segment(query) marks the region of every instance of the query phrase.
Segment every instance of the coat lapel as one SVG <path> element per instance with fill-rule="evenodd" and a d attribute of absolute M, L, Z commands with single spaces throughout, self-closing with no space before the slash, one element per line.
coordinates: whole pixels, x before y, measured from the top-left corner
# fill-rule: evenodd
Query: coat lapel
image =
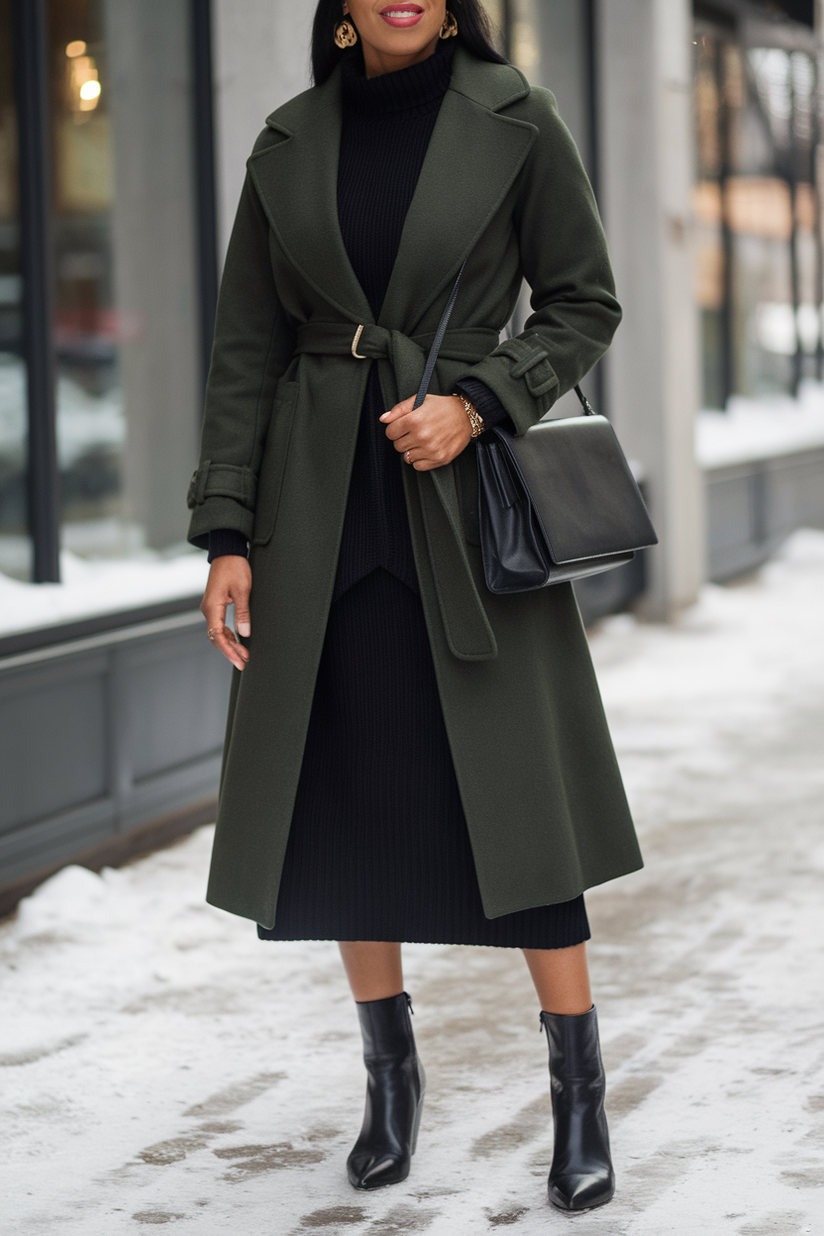
<path fill-rule="evenodd" d="M 374 323 L 371 308 L 349 261 L 339 226 L 337 202 L 337 183 L 341 125 L 339 70 L 334 72 L 323 86 L 299 95 L 267 119 L 267 126 L 283 139 L 253 155 L 248 165 L 271 226 L 289 260 L 313 288 L 346 319 L 355 323 Z"/>
<path fill-rule="evenodd" d="M 502 92 L 483 91 L 483 74 L 498 67 L 481 63 L 459 48 L 454 62 L 452 83 L 443 101 L 404 226 L 400 246 L 381 313 L 381 324 L 414 334 L 425 311 L 454 279 L 462 262 L 468 256 L 509 191 L 536 137 L 534 126 L 497 114 L 490 105 Z M 526 93 L 519 75 L 512 69 L 501 67 L 508 101 L 513 97 L 512 78 L 522 87 L 515 95 Z"/>
<path fill-rule="evenodd" d="M 454 58 L 452 79 L 441 108 L 406 219 L 398 253 L 381 314 L 381 324 L 411 335 L 428 306 L 442 293 L 506 196 L 536 136 L 534 126 L 497 114 L 496 109 L 528 92 L 521 74 L 509 67 L 482 63 L 459 47 Z M 294 267 L 347 320 L 360 324 L 374 321 L 368 301 L 354 273 L 343 243 L 337 213 L 337 178 L 341 128 L 340 73 L 336 70 L 323 86 L 303 93 L 268 118 L 267 125 L 283 139 L 253 155 L 248 166 L 275 234 Z"/>

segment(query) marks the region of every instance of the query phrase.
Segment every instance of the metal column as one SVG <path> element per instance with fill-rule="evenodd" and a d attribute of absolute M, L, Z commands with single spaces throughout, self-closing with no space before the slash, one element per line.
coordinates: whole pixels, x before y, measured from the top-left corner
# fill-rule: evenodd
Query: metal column
<path fill-rule="evenodd" d="M 60 501 L 56 433 L 55 358 L 52 332 L 54 288 L 51 219 L 52 207 L 48 119 L 47 24 L 45 0 L 13 0 L 14 62 L 18 117 L 21 242 L 21 254 L 24 279 L 23 314 L 24 353 L 27 364 L 29 525 L 33 546 L 32 579 L 36 582 L 59 582 Z"/>

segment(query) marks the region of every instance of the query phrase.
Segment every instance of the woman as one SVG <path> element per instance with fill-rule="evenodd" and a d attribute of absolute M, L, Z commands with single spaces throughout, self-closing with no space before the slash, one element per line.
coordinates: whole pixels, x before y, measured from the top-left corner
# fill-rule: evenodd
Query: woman
<path fill-rule="evenodd" d="M 493 50 L 479 1 L 321 0 L 313 30 L 314 87 L 270 115 L 250 159 L 222 283 L 200 463 L 190 489 L 192 543 L 209 548 L 212 567 L 202 606 L 211 639 L 235 666 L 209 900 L 257 922 L 263 939 L 337 939 L 360 1017 L 367 1074 L 366 1114 L 347 1168 L 354 1187 L 373 1188 L 405 1179 L 417 1138 L 425 1084 L 411 1029 L 399 940 L 524 948 L 549 1041 L 555 1141 L 548 1194 L 558 1208 L 577 1211 L 608 1202 L 615 1188 L 603 1108 L 604 1078 L 587 970 L 584 889 L 640 867 L 640 858 L 573 593 L 567 584 L 515 596 L 494 596 L 484 587 L 478 539 L 474 436 L 506 418 L 521 434 L 590 369 L 608 345 L 619 320 L 603 233 L 581 161 L 547 91 L 535 90 Z M 411 408 L 428 350 L 458 270 L 467 262 L 428 398 L 417 412 Z M 525 276 L 532 289 L 533 313 L 520 336 L 498 343 Z M 224 624 L 228 604 L 234 603 L 239 640 Z"/>

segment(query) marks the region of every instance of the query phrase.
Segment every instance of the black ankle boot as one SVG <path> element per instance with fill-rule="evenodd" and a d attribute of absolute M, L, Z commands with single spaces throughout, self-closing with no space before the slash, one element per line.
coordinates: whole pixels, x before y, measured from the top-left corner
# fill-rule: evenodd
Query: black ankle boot
<path fill-rule="evenodd" d="M 613 1197 L 615 1185 L 604 1106 L 605 1078 L 600 1049 L 596 1011 L 594 1007 L 587 1013 L 579 1015 L 561 1015 L 541 1012 L 540 1019 L 549 1041 L 551 1091 L 555 1137 L 553 1158 L 548 1180 L 549 1198 L 553 1206 L 566 1211 L 580 1211 L 603 1205 Z"/>
<path fill-rule="evenodd" d="M 350 1181 L 355 1188 L 372 1189 L 403 1181 L 409 1175 L 411 1155 L 415 1152 L 425 1090 L 425 1073 L 418 1058 L 410 1019 L 411 1001 L 405 992 L 394 997 L 357 1004 L 364 1047 L 364 1060 L 368 1074 L 365 1113 L 360 1135 L 348 1158 L 347 1168 Z"/>

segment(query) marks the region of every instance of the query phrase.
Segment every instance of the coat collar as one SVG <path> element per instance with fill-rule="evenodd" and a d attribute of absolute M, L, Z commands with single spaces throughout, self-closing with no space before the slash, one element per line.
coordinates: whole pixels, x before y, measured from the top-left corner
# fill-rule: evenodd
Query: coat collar
<path fill-rule="evenodd" d="M 517 69 L 481 62 L 459 47 L 455 56 L 451 81 L 437 120 L 403 230 L 398 254 L 381 312 L 380 325 L 413 334 L 427 308 L 453 279 L 509 190 L 536 136 L 535 126 L 498 113 L 528 93 L 529 87 Z M 267 118 L 267 126 L 282 139 L 252 155 L 248 166 L 275 234 L 292 264 L 333 309 L 353 323 L 373 322 L 371 310 L 346 254 L 337 216 L 337 175 L 341 128 L 340 73 L 337 69 L 324 85 L 299 95 Z"/>

